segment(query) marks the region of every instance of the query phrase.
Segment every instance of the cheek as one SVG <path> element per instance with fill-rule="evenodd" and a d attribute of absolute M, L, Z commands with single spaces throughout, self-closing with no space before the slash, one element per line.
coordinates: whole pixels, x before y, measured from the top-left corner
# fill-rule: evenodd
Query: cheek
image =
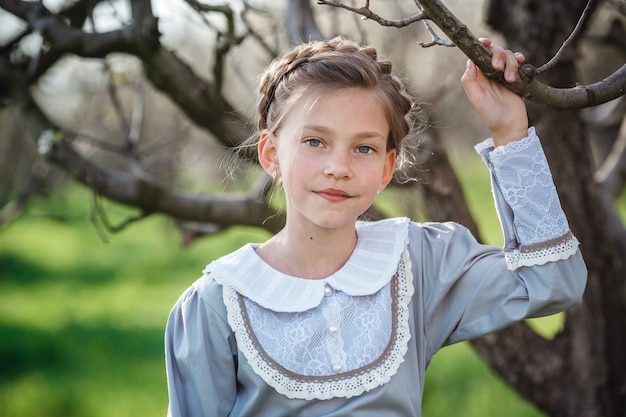
<path fill-rule="evenodd" d="M 385 167 L 383 163 L 378 163 L 374 166 L 372 166 L 366 171 L 367 172 L 363 175 L 368 177 L 368 182 L 370 182 L 374 184 L 378 184 L 381 182 L 385 169 Z"/>
<path fill-rule="evenodd" d="M 317 168 L 319 168 L 321 161 L 316 159 L 315 155 L 311 154 L 307 154 L 302 152 L 295 152 L 288 156 L 287 157 L 287 168 L 291 173 L 291 175 L 298 176 L 314 171 Z"/>
<path fill-rule="evenodd" d="M 281 170 L 281 178 L 285 192 L 289 192 L 286 190 L 291 190 L 292 194 L 297 192 L 298 188 L 301 188 L 310 181 L 309 180 L 312 175 L 311 171 L 312 167 L 310 159 L 306 158 L 301 158 L 296 155 L 288 155 L 285 159 L 281 160 L 280 168 Z"/>

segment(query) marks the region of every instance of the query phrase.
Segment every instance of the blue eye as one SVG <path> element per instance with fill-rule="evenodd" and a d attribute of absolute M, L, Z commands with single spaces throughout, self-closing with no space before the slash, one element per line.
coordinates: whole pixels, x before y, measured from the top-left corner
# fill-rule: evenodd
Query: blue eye
<path fill-rule="evenodd" d="M 374 152 L 374 149 L 371 147 L 366 145 L 362 145 L 362 146 L 357 147 L 357 153 L 364 154 L 369 154 Z"/>
<path fill-rule="evenodd" d="M 305 140 L 305 143 L 309 146 L 315 148 L 320 147 L 322 146 L 322 142 L 320 139 L 314 138 L 309 138 Z"/>

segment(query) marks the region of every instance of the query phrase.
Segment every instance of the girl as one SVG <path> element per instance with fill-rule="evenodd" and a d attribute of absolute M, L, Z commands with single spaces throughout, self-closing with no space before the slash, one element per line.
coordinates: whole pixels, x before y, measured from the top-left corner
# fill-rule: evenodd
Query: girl
<path fill-rule="evenodd" d="M 403 416 L 419 416 L 425 370 L 436 351 L 446 345 L 483 335 L 525 318 L 555 313 L 578 303 L 586 281 L 586 270 L 575 239 L 562 212 L 545 157 L 533 128 L 529 128 L 523 99 L 487 78 L 469 61 L 462 80 L 467 94 L 493 136 L 476 147 L 492 173 L 493 190 L 505 237 L 504 249 L 479 244 L 464 227 L 453 223 L 420 224 L 401 218 L 372 222 L 357 221 L 391 179 L 409 127 L 407 116 L 413 104 L 391 72 L 391 63 L 378 61 L 375 49 L 338 39 L 301 45 L 269 66 L 260 86 L 258 158 L 265 171 L 283 185 L 286 198 L 286 224 L 282 230 L 263 244 L 250 244 L 208 265 L 203 275 L 181 297 L 171 312 L 166 331 L 166 357 L 171 416 Z M 507 81 L 513 82 L 523 57 L 484 41 L 493 53 L 493 68 L 505 71 Z"/>

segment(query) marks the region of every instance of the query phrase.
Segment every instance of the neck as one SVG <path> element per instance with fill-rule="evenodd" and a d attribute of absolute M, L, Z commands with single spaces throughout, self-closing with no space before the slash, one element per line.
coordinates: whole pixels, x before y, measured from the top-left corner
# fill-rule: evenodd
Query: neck
<path fill-rule="evenodd" d="M 304 230 L 296 230 L 296 228 L 287 226 L 257 249 L 257 254 L 266 262 L 275 269 L 285 274 L 308 279 L 323 279 L 340 269 L 350 257 L 356 245 L 357 240 L 355 228 L 353 224 L 338 229 L 315 228 Z"/>

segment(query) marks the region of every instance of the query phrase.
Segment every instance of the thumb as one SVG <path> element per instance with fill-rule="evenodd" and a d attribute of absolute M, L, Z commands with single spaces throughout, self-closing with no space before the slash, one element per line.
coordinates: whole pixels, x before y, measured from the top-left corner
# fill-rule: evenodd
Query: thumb
<path fill-rule="evenodd" d="M 477 67 L 471 60 L 467 60 L 466 68 L 461 78 L 461 81 L 465 90 L 468 95 L 472 95 L 470 93 L 478 87 L 476 83 L 478 75 L 478 71 Z"/>
<path fill-rule="evenodd" d="M 462 76 L 461 81 L 463 82 L 475 80 L 477 76 L 477 67 L 474 63 L 474 62 L 468 59 L 466 63 L 466 68 Z"/>

